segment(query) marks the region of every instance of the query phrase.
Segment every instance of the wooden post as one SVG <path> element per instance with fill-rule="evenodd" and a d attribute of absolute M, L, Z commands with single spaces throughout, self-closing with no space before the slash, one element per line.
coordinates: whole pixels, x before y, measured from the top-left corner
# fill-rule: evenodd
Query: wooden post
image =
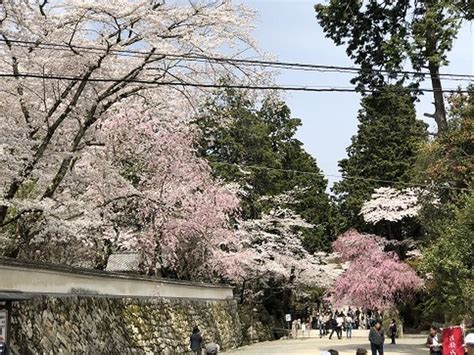
<path fill-rule="evenodd" d="M 7 336 L 5 340 L 6 340 L 7 347 L 10 353 L 11 353 L 10 349 L 11 331 L 11 317 L 12 305 L 12 301 L 6 301 L 7 320 Z"/>

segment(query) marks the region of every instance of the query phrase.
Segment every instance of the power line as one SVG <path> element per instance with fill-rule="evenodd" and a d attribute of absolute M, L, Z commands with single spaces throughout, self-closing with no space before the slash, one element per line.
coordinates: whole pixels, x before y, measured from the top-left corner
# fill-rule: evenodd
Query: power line
<path fill-rule="evenodd" d="M 232 166 L 241 168 L 245 168 L 265 170 L 282 172 L 289 173 L 322 177 L 331 177 L 344 179 L 357 180 L 362 180 L 385 183 L 390 184 L 397 184 L 414 187 L 419 187 L 430 188 L 435 187 L 440 189 L 444 189 L 461 191 L 474 192 L 474 189 L 464 188 L 460 188 L 448 186 L 444 186 L 431 184 L 424 184 L 408 183 L 397 181 L 363 177 L 351 176 L 353 177 L 338 175 L 328 174 L 312 172 L 297 170 L 289 169 L 275 168 L 258 165 L 249 165 L 245 164 L 231 163 L 215 161 L 208 161 L 212 165 L 219 165 Z"/>
<path fill-rule="evenodd" d="M 0 77 L 27 78 L 32 78 L 50 80 L 62 80 L 94 82 L 114 82 L 112 83 L 123 82 L 152 85 L 165 86 L 198 87 L 200 88 L 233 89 L 265 90 L 292 91 L 319 92 L 351 92 L 360 93 L 356 88 L 340 87 L 327 87 L 305 86 L 291 86 L 269 85 L 232 84 L 195 83 L 191 82 L 161 81 L 138 79 L 108 78 L 88 78 L 50 74 L 24 73 L 0 73 Z M 470 93 L 470 90 L 452 89 L 454 88 L 440 90 L 425 88 L 403 88 L 408 92 L 432 92 L 459 93 Z M 374 92 L 374 90 L 365 90 L 365 92 Z"/>
<path fill-rule="evenodd" d="M 370 73 L 414 75 L 431 75 L 427 72 L 397 70 L 399 71 L 392 71 L 381 69 L 366 69 L 358 67 L 339 66 L 303 63 L 295 62 L 287 62 L 263 60 L 244 59 L 208 56 L 204 55 L 192 54 L 155 53 L 126 49 L 109 49 L 110 53 L 132 56 L 163 56 L 176 59 L 184 59 L 190 61 L 199 61 L 223 63 L 277 68 L 281 69 L 304 70 L 330 72 L 349 73 L 357 74 L 361 72 Z M 75 50 L 79 49 L 91 52 L 102 52 L 107 49 L 99 47 L 72 45 L 57 43 L 43 43 L 32 41 L 0 39 L 0 41 L 8 45 L 15 45 L 30 48 L 33 46 L 38 47 L 50 47 L 54 50 Z M 439 73 L 436 77 L 446 80 L 462 80 L 460 81 L 474 80 L 474 75 L 469 74 L 447 73 Z"/>

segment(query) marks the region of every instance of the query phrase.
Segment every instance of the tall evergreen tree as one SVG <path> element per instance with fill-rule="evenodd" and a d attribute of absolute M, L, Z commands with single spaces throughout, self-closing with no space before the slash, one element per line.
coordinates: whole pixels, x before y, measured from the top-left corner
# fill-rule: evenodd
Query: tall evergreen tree
<path fill-rule="evenodd" d="M 447 115 L 443 98 L 440 68 L 448 63 L 447 54 L 451 49 L 462 21 L 472 19 L 474 12 L 472 1 L 448 0 L 388 0 L 380 1 L 370 0 L 366 1 L 354 0 L 332 0 L 327 4 L 319 4 L 315 7 L 318 20 L 326 34 L 337 45 L 347 45 L 346 53 L 363 69 L 353 81 L 363 87 L 378 88 L 389 80 L 403 83 L 407 81 L 415 88 L 423 77 L 422 71 L 428 70 L 432 86 L 435 110 L 434 114 L 425 114 L 435 120 L 440 133 L 447 131 Z M 419 74 L 409 76 L 398 73 L 410 62 L 413 70 Z M 381 68 L 389 73 L 380 72 Z"/>
<path fill-rule="evenodd" d="M 216 175 L 228 182 L 237 182 L 241 190 L 243 218 L 251 219 L 258 218 L 263 212 L 272 208 L 272 196 L 287 194 L 287 205 L 300 215 L 308 222 L 314 225 L 313 229 L 305 235 L 305 245 L 310 252 L 329 248 L 331 240 L 329 236 L 334 234 L 331 228 L 332 209 L 329 197 L 326 192 L 327 182 L 320 170 L 315 159 L 305 151 L 302 143 L 294 137 L 302 121 L 291 117 L 290 108 L 283 102 L 276 99 L 268 98 L 259 103 L 252 101 L 247 93 L 231 89 L 227 89 L 218 92 L 208 101 L 196 123 L 202 131 L 202 137 L 198 144 L 200 154 L 208 159 Z"/>
<path fill-rule="evenodd" d="M 409 93 L 399 86 L 385 86 L 384 88 L 362 99 L 361 108 L 358 116 L 359 124 L 357 134 L 352 137 L 352 143 L 347 149 L 348 157 L 339 162 L 340 170 L 344 178 L 335 184 L 333 188 L 341 213 L 344 218 L 342 229 L 353 227 L 369 231 L 359 213 L 363 202 L 369 199 L 375 188 L 384 186 L 399 187 L 407 187 L 402 184 L 411 181 L 412 166 L 415 162 L 418 145 L 427 139 L 426 124 L 416 118 L 413 100 Z"/>

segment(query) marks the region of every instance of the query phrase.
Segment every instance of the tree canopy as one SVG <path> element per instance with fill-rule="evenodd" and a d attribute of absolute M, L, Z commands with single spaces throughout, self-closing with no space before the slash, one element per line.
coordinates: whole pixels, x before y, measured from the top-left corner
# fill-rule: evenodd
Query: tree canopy
<path fill-rule="evenodd" d="M 381 90 L 362 99 L 361 108 L 358 115 L 359 123 L 357 135 L 353 136 L 351 145 L 347 148 L 348 158 L 341 160 L 339 164 L 343 179 L 335 184 L 333 188 L 345 223 L 343 230 L 353 227 L 362 229 L 367 228 L 360 213 L 363 203 L 369 199 L 376 188 L 383 187 L 406 187 L 403 183 L 409 183 L 412 178 L 412 166 L 415 162 L 418 148 L 427 138 L 426 125 L 421 121 L 416 119 L 414 104 L 411 96 L 398 86 L 387 86 Z"/>
<path fill-rule="evenodd" d="M 353 83 L 359 83 L 361 89 L 367 85 L 369 89 L 376 89 L 387 83 L 395 82 L 401 84 L 407 82 L 415 88 L 422 77 L 421 71 L 428 69 L 434 94 L 435 113 L 427 115 L 435 119 L 440 133 L 447 131 L 447 118 L 440 77 L 440 68 L 448 63 L 447 54 L 451 49 L 462 20 L 472 18 L 472 5 L 463 1 L 455 0 L 419 0 L 415 1 L 405 0 L 389 1 L 332 0 L 327 4 L 319 4 L 315 6 L 318 20 L 326 34 L 337 45 L 346 45 L 346 52 L 351 59 L 362 68 L 357 77 L 353 79 Z M 413 70 L 420 74 L 410 75 L 397 73 L 406 66 L 406 59 L 410 60 Z"/>
<path fill-rule="evenodd" d="M 248 93 L 229 89 L 217 93 L 205 106 L 201 115 L 196 121 L 202 132 L 202 136 L 198 144 L 200 154 L 208 159 L 216 175 L 228 182 L 238 183 L 242 200 L 243 217 L 253 219 L 272 208 L 272 198 L 261 199 L 265 196 L 270 197 L 286 193 L 289 197 L 285 203 L 314 227 L 305 234 L 305 246 L 311 251 L 328 248 L 330 243 L 332 210 L 326 190 L 327 182 L 313 157 L 305 151 L 302 142 L 295 138 L 296 130 L 302 125 L 299 119 L 291 117 L 291 112 L 287 105 L 279 99 L 268 97 L 259 103 L 251 99 Z"/>

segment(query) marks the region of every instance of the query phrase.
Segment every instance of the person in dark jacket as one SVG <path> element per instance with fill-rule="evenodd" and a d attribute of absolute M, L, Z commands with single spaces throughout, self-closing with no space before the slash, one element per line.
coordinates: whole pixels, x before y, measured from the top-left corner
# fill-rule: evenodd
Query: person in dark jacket
<path fill-rule="evenodd" d="M 192 334 L 190 337 L 190 347 L 192 351 L 195 355 L 201 355 L 202 353 L 202 347 L 203 339 L 199 329 L 196 325 L 193 329 Z"/>
<path fill-rule="evenodd" d="M 0 355 L 7 355 L 9 354 L 8 350 L 7 345 L 3 336 L 0 336 Z"/>
<path fill-rule="evenodd" d="M 392 322 L 390 323 L 389 330 L 391 338 L 391 344 L 396 344 L 395 340 L 397 332 L 397 327 L 395 319 L 392 319 Z"/>
<path fill-rule="evenodd" d="M 378 355 L 376 354 L 383 355 L 384 353 L 384 341 L 385 339 L 381 324 L 378 320 L 373 327 L 370 330 L 368 339 L 370 343 L 371 347 L 372 355 Z"/>
<path fill-rule="evenodd" d="M 442 353 L 442 339 L 437 327 L 433 326 L 430 328 L 430 332 L 427 339 L 426 344 L 430 351 L 430 355 L 441 355 Z"/>
<path fill-rule="evenodd" d="M 335 332 L 338 337 L 338 326 L 337 321 L 335 316 L 332 316 L 330 322 L 331 328 L 331 332 L 329 336 L 329 338 L 330 340 Z"/>

